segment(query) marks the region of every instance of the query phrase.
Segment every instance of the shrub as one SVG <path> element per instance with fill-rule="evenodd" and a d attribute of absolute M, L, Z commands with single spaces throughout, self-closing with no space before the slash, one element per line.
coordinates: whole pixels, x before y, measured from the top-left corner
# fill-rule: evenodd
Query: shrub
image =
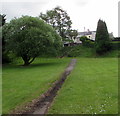
<path fill-rule="evenodd" d="M 94 42 L 86 37 L 87 36 L 83 36 L 81 37 L 80 38 L 81 42 L 82 41 L 83 46 L 90 47 L 94 48 L 92 47 L 94 47 Z"/>

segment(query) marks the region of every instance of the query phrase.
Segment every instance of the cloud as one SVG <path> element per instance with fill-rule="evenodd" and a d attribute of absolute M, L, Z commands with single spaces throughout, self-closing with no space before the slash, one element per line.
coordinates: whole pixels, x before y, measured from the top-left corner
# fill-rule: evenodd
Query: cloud
<path fill-rule="evenodd" d="M 77 6 L 81 6 L 82 7 L 88 4 L 89 0 L 74 0 L 74 2 Z"/>
<path fill-rule="evenodd" d="M 56 7 L 57 6 L 61 6 L 61 8 L 67 12 L 71 19 L 73 23 L 73 28 L 75 29 L 77 29 L 82 32 L 85 26 L 87 28 L 85 29 L 96 30 L 97 24 L 98 19 L 101 18 L 106 21 L 108 28 L 109 32 L 114 32 L 115 36 L 117 36 L 118 30 L 118 4 L 119 0 L 80 0 L 23 0 L 9 0 L 13 2 L 8 2 L 8 0 L 3 0 L 5 1 L 3 2 L 2 3 L 2 13 L 6 14 L 7 16 L 7 20 L 10 20 L 15 17 L 19 17 L 22 15 L 38 16 L 40 13 L 41 12 L 45 13 L 47 11 L 45 10 L 50 10 Z"/>
<path fill-rule="evenodd" d="M 37 2 L 46 3 L 52 0 L 1 0 L 1 2 Z"/>
<path fill-rule="evenodd" d="M 21 17 L 19 16 L 23 15 L 38 16 L 42 10 L 45 8 L 43 7 L 49 3 L 48 0 L 42 0 L 39 2 L 2 2 L 2 14 L 6 14 L 7 21 L 10 21 L 12 18 L 17 17 Z"/>

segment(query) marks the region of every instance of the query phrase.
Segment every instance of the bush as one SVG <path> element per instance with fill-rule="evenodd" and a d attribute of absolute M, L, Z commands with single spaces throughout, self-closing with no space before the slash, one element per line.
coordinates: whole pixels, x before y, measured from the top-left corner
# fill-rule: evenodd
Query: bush
<path fill-rule="evenodd" d="M 89 48 L 85 46 L 81 45 L 76 45 L 78 46 L 66 46 L 62 49 L 61 54 L 61 56 L 72 57 L 93 57 L 94 53 L 94 49 L 93 48 Z"/>
<path fill-rule="evenodd" d="M 9 59 L 8 53 L 4 52 L 2 54 L 2 64 L 9 63 L 11 62 L 10 57 Z"/>
<path fill-rule="evenodd" d="M 68 57 L 78 57 L 80 55 L 80 51 L 78 47 L 77 48 L 76 46 L 72 48 L 70 52 L 68 52 Z"/>
<path fill-rule="evenodd" d="M 13 52 L 9 51 L 4 51 L 2 54 L 2 64 L 10 63 L 14 61 L 17 57 Z"/>
<path fill-rule="evenodd" d="M 90 47 L 94 48 L 92 47 L 94 47 L 94 42 L 86 37 L 87 36 L 83 36 L 81 37 L 80 38 L 81 42 L 82 41 L 83 46 Z"/>
<path fill-rule="evenodd" d="M 115 41 L 111 43 L 113 51 L 114 50 L 120 50 L 120 42 L 119 41 Z"/>

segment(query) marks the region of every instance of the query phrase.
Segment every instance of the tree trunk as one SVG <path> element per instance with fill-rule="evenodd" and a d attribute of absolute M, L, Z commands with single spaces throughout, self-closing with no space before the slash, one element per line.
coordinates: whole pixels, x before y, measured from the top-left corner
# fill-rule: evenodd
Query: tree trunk
<path fill-rule="evenodd" d="M 33 62 L 35 58 L 34 56 L 30 61 L 30 57 L 29 59 L 27 55 L 23 55 L 25 56 L 22 56 L 23 62 L 24 60 L 24 65 L 22 66 L 27 66 Z"/>
<path fill-rule="evenodd" d="M 24 61 L 24 65 L 22 66 L 28 66 L 30 64 L 29 61 Z"/>
<path fill-rule="evenodd" d="M 29 63 L 29 59 L 27 55 L 23 55 L 22 58 L 24 62 L 23 66 L 27 66 L 31 63 Z"/>
<path fill-rule="evenodd" d="M 24 63 L 23 66 L 27 66 L 31 63 L 28 62 L 30 61 L 26 59 L 25 61 L 24 59 Z"/>

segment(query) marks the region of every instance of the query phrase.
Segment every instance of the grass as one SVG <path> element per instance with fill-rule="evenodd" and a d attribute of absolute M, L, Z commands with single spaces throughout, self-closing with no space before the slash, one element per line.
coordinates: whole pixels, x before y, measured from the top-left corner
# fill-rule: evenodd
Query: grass
<path fill-rule="evenodd" d="M 51 114 L 117 114 L 118 112 L 118 59 L 116 58 L 78 58 L 77 64 L 75 68 L 69 77 L 68 77 L 63 86 L 56 97 L 53 103 L 51 108 L 50 108 L 48 113 Z"/>
<path fill-rule="evenodd" d="M 66 58 L 61 59 L 51 58 L 39 58 L 35 60 L 34 63 L 27 67 L 20 66 L 21 62 L 22 64 L 21 60 L 19 60 L 16 62 L 12 64 L 3 66 L 3 79 L 2 77 L 3 84 L 2 82 L 3 88 L 3 102 L 2 106 L 3 114 L 6 114 L 10 112 L 15 108 L 18 106 L 23 106 L 30 101 L 35 98 L 36 98 L 46 91 L 47 91 L 54 81 L 58 79 L 60 74 L 64 71 L 65 68 L 68 64 L 70 60 L 71 59 Z"/>
<path fill-rule="evenodd" d="M 79 45 L 75 46 L 67 46 L 63 49 L 63 53 L 69 57 L 94 57 L 95 55 L 94 56 L 94 52 L 93 48 L 89 48 L 82 45 Z"/>
<path fill-rule="evenodd" d="M 67 46 L 64 48 L 62 53 L 66 56 L 71 57 L 76 57 L 87 58 L 102 57 L 104 58 L 107 57 L 105 58 L 109 57 L 113 58 L 114 57 L 115 58 L 116 56 L 117 58 L 120 53 L 120 49 L 118 49 L 118 45 L 115 45 L 119 43 L 118 42 L 114 44 L 113 43 L 113 47 L 111 51 L 109 51 L 103 55 L 99 56 L 101 55 L 96 55 L 95 50 L 95 49 L 91 47 L 92 48 L 81 45 L 75 46 Z"/>

